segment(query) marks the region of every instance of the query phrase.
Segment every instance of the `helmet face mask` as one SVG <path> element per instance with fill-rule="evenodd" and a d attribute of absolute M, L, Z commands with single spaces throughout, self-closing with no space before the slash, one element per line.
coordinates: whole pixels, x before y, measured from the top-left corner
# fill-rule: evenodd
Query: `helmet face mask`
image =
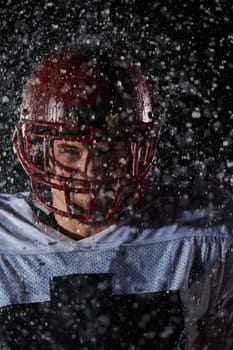
<path fill-rule="evenodd" d="M 93 48 L 65 49 L 51 54 L 42 61 L 33 71 L 24 90 L 21 117 L 17 125 L 13 138 L 14 147 L 19 159 L 27 173 L 30 177 L 33 193 L 37 200 L 52 212 L 67 217 L 71 217 L 88 223 L 101 222 L 120 212 L 137 200 L 141 191 L 144 178 L 149 171 L 158 136 L 158 127 L 151 115 L 152 109 L 148 90 L 141 72 L 134 66 L 116 59 L 116 54 L 107 50 L 104 55 L 99 48 L 93 52 Z M 89 171 L 94 165 L 95 171 Z"/>

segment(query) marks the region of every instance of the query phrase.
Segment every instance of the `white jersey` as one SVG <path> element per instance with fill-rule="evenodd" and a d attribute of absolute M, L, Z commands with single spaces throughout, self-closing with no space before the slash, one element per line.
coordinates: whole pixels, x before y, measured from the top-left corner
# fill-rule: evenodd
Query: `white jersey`
<path fill-rule="evenodd" d="M 179 291 L 184 319 L 185 349 L 189 349 L 199 334 L 198 323 L 202 319 L 206 337 L 210 328 L 219 322 L 221 313 L 224 313 L 224 326 L 229 327 L 228 322 L 231 322 L 231 315 L 229 310 L 229 321 L 225 306 L 233 308 L 233 255 L 231 251 L 233 231 L 228 215 L 218 208 L 183 212 L 176 223 L 156 228 L 151 225 L 144 228 L 140 228 L 129 220 L 117 225 L 113 225 L 101 232 L 91 237 L 76 241 L 59 232 L 54 228 L 39 221 L 28 202 L 29 193 L 23 193 L 14 195 L 0 195 L 0 308 L 10 305 L 48 302 L 51 297 L 50 285 L 52 279 L 59 276 L 105 274 L 111 274 L 111 290 L 113 295 L 156 293 L 168 291 Z M 233 349 L 233 325 L 231 331 L 227 333 L 226 346 L 220 349 Z"/>

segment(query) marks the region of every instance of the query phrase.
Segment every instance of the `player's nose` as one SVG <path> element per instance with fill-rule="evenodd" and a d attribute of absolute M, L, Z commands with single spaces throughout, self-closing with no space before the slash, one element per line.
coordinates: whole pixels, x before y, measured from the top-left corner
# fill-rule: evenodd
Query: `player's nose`
<path fill-rule="evenodd" d="M 91 177 L 96 179 L 100 179 L 103 177 L 104 173 L 104 169 L 105 169 L 102 158 L 97 154 L 90 151 L 86 151 L 82 161 L 81 167 L 82 166 L 81 172 L 85 173 L 88 177 Z"/>

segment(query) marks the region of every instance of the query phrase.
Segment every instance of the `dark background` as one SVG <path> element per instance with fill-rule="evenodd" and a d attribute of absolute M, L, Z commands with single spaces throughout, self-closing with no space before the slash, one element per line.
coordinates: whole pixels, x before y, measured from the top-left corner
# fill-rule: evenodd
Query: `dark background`
<path fill-rule="evenodd" d="M 230 194 L 232 190 L 232 177 L 233 161 L 232 157 L 233 123 L 232 75 L 233 69 L 232 51 L 233 41 L 233 7 L 229 0 L 203 1 L 151 1 L 115 0 L 103 1 L 99 0 L 87 1 L 64 0 L 52 1 L 0 1 L 0 31 L 1 35 L 0 56 L 0 72 L 1 86 L 0 105 L 0 192 L 13 192 L 30 189 L 28 180 L 12 151 L 11 138 L 18 115 L 22 89 L 30 71 L 43 54 L 59 46 L 74 44 L 82 37 L 93 35 L 128 48 L 134 59 L 141 63 L 141 67 L 148 79 L 153 98 L 155 113 L 165 121 L 151 179 L 154 185 L 161 189 L 171 187 L 187 202 L 193 192 L 204 191 L 211 203 L 214 195 L 213 186 L 217 186 Z"/>

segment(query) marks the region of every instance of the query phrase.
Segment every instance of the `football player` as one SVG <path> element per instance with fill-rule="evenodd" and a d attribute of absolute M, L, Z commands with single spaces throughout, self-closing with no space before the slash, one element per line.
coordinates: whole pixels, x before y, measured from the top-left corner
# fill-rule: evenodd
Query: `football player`
<path fill-rule="evenodd" d="M 14 150 L 31 181 L 32 193 L 23 193 L 12 195 L 1 195 L 0 226 L 1 253 L 0 266 L 0 295 L 2 348 L 15 349 L 189 349 L 233 349 L 231 320 L 226 307 L 232 300 L 232 287 L 228 280 L 232 275 L 230 246 L 232 239 L 232 227 L 223 216 L 219 207 L 183 213 L 175 223 L 158 225 L 156 206 L 142 189 L 151 167 L 159 135 L 159 122 L 155 115 L 146 81 L 139 67 L 123 53 L 109 47 L 96 44 L 83 44 L 53 51 L 37 64 L 30 75 L 23 92 L 20 118 L 17 124 L 13 138 Z"/>

